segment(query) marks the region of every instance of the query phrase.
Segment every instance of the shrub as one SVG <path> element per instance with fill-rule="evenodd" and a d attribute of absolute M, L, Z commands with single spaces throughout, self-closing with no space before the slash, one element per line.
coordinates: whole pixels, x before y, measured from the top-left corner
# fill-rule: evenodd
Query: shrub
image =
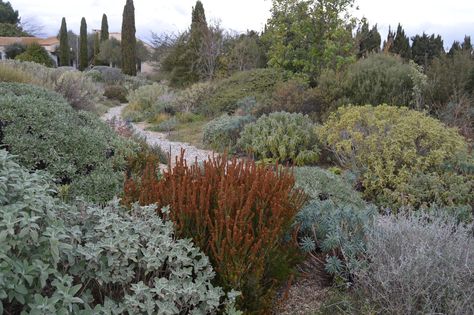
<path fill-rule="evenodd" d="M 186 312 L 191 309 L 202 314 L 215 314 L 224 297 L 223 290 L 210 284 L 215 275 L 207 257 L 188 240 L 176 239 L 172 223 L 155 215 L 155 207 L 134 207 L 131 212 L 121 208 L 114 202 L 105 207 L 81 205 L 77 207 L 64 204 L 51 196 L 52 188 L 46 175 L 32 174 L 18 166 L 4 150 L 0 150 L 0 226 L 2 234 L 0 271 L 2 275 L 0 283 L 0 311 L 10 314 L 30 313 L 35 314 L 81 314 L 83 309 L 88 314 L 108 314 L 112 313 L 143 314 L 153 313 L 174 314 Z M 228 297 L 236 296 L 232 291 Z"/>
<path fill-rule="evenodd" d="M 120 85 L 109 85 L 105 87 L 104 92 L 104 96 L 108 98 L 108 99 L 115 100 L 119 101 L 121 103 L 126 103 L 127 101 L 127 96 L 128 92 L 126 88 Z"/>
<path fill-rule="evenodd" d="M 176 96 L 175 104 L 177 109 L 184 112 L 192 112 L 196 111 L 199 107 L 203 105 L 204 99 L 211 94 L 215 92 L 213 86 L 208 82 L 194 84 L 187 88 L 178 92 Z"/>
<path fill-rule="evenodd" d="M 153 127 L 154 132 L 155 131 L 162 132 L 168 132 L 168 133 L 177 129 L 178 125 L 178 121 L 177 121 L 176 117 L 172 117 L 160 123 Z"/>
<path fill-rule="evenodd" d="M 259 113 L 269 113 L 277 111 L 283 111 L 293 113 L 300 113 L 307 114 L 314 113 L 318 118 L 329 106 L 329 99 L 322 94 L 318 88 L 309 88 L 308 85 L 297 80 L 290 80 L 286 82 L 280 82 L 276 85 L 271 97 L 270 101 L 260 108 Z"/>
<path fill-rule="evenodd" d="M 339 176 L 316 167 L 295 168 L 296 186 L 302 188 L 310 199 L 309 203 L 298 212 L 295 223 L 298 228 L 298 234 L 302 250 L 309 253 L 314 260 L 319 261 L 317 252 L 321 252 L 326 255 L 326 271 L 347 281 L 351 279 L 351 268 L 360 263 L 360 258 L 365 246 L 365 236 L 373 221 L 376 211 L 375 207 L 367 205 L 353 188 Z"/>
<path fill-rule="evenodd" d="M 101 95 L 101 92 L 95 83 L 89 78 L 82 73 L 77 71 L 67 71 L 61 74 L 56 84 L 55 89 L 58 93 L 62 94 L 73 108 L 79 110 L 94 110 L 97 102 Z"/>
<path fill-rule="evenodd" d="M 278 284 L 285 280 L 288 271 L 295 258 L 290 245 L 283 243 L 282 239 L 291 226 L 294 216 L 304 201 L 302 195 L 293 188 L 294 180 L 291 174 L 283 170 L 276 172 L 249 161 L 228 161 L 222 157 L 214 158 L 204 162 L 202 166 L 196 165 L 188 166 L 184 160 L 182 152 L 181 158 L 176 160 L 176 166 L 164 173 L 162 180 L 157 180 L 156 165 L 152 163 L 147 165 L 140 182 L 128 179 L 125 188 L 125 195 L 139 200 L 140 204 L 156 203 L 160 205 L 171 205 L 170 217 L 175 223 L 179 236 L 193 238 L 196 244 L 208 254 L 217 271 L 219 283 L 225 288 L 233 288 L 243 292 L 239 305 L 250 313 L 268 311 Z"/>
<path fill-rule="evenodd" d="M 119 68 L 114 68 L 106 66 L 96 66 L 92 69 L 99 72 L 101 76 L 100 77 L 100 82 L 104 82 L 105 84 L 112 85 L 118 84 L 122 83 L 125 79 L 125 75 L 123 74 Z"/>
<path fill-rule="evenodd" d="M 96 201 L 110 200 L 121 186 L 123 181 L 122 172 L 125 166 L 125 156 L 131 154 L 134 147 L 132 143 L 119 137 L 92 113 L 74 111 L 60 95 L 40 88 L 22 84 L 10 84 L 2 83 L 0 87 L 0 123 L 0 142 L 2 146 L 12 153 L 18 155 L 20 163 L 33 170 L 44 169 L 54 176 L 56 183 L 63 185 L 69 185 L 72 195 L 84 195 L 89 199 Z"/>
<path fill-rule="evenodd" d="M 251 123 L 245 126 L 238 143 L 239 147 L 245 152 L 250 152 L 255 154 L 258 159 L 269 159 L 273 161 L 288 162 L 298 165 L 310 164 L 316 162 L 318 158 L 318 149 L 315 135 L 313 131 L 314 125 L 310 118 L 302 114 L 278 112 L 267 115 L 262 115 L 255 123 Z"/>
<path fill-rule="evenodd" d="M 19 69 L 16 69 L 4 63 L 0 63 L 0 82 L 11 82 L 26 83 L 30 83 L 34 80 L 33 79 L 29 74 Z"/>
<path fill-rule="evenodd" d="M 167 93 L 168 89 L 166 86 L 155 83 L 151 85 L 143 86 L 134 91 L 129 92 L 128 97 L 129 105 L 125 109 L 123 113 L 123 117 L 134 121 L 143 120 L 148 117 L 152 116 L 152 106 L 156 104 L 159 100 L 161 96 Z"/>
<path fill-rule="evenodd" d="M 222 152 L 226 150 L 229 152 L 235 152 L 240 133 L 243 129 L 245 125 L 255 120 L 252 116 L 230 116 L 225 114 L 205 124 L 203 138 L 203 143 L 207 145 L 214 150 Z"/>
<path fill-rule="evenodd" d="M 209 93 L 205 96 L 199 109 L 200 112 L 207 115 L 213 115 L 225 112 L 231 112 L 235 111 L 237 102 L 245 97 L 255 97 L 256 101 L 261 102 L 270 96 L 277 82 L 283 81 L 287 76 L 285 73 L 275 69 L 256 69 L 248 71 L 238 72 L 228 78 L 217 82 L 214 86 L 213 93 Z"/>
<path fill-rule="evenodd" d="M 473 270 L 474 266 L 474 239 L 472 235 L 472 226 L 457 225 L 455 220 L 438 213 L 434 215 L 389 217 L 381 218 L 376 226 L 368 235 L 368 243 L 365 258 L 368 263 L 366 267 L 357 270 L 357 286 L 365 293 L 364 298 L 368 300 L 371 305 L 376 305 L 380 313 L 389 314 L 472 314 L 474 310 L 472 299 L 474 292 Z"/>
<path fill-rule="evenodd" d="M 364 106 L 344 107 L 333 113 L 325 124 L 317 130 L 321 140 L 335 155 L 341 165 L 355 171 L 360 177 L 366 197 L 395 211 L 401 206 L 418 207 L 427 207 L 434 202 L 442 206 L 467 205 L 472 202 L 472 189 L 473 185 L 472 174 L 464 174 L 457 167 L 463 160 L 472 165 L 472 158 L 467 157 L 467 144 L 456 130 L 446 127 L 437 120 L 417 111 L 385 105 L 375 107 L 368 105 Z M 423 176 L 433 176 L 434 180 L 424 185 L 431 190 L 439 187 L 440 191 L 434 191 L 420 194 L 414 184 L 418 175 Z M 456 189 L 450 188 L 450 194 L 443 191 L 449 187 L 459 187 L 466 185 L 461 191 L 454 193 Z M 444 179 L 449 174 L 452 178 L 449 182 Z M 451 165 L 451 170 L 446 170 L 446 165 Z M 431 199 L 432 195 L 437 195 L 436 199 Z"/>
<path fill-rule="evenodd" d="M 47 51 L 43 47 L 36 43 L 27 46 L 26 51 L 16 56 L 15 59 L 21 61 L 28 61 L 38 63 L 48 67 L 53 67 L 54 65 L 52 58 L 49 55 Z"/>
<path fill-rule="evenodd" d="M 15 59 L 16 56 L 22 53 L 26 50 L 26 47 L 23 45 L 19 43 L 14 43 L 5 47 L 5 54 L 8 60 L 9 59 Z"/>
<path fill-rule="evenodd" d="M 5 60 L 1 62 L 1 63 L 26 73 L 34 79 L 34 83 L 49 89 L 52 90 L 54 89 L 55 83 L 59 75 L 60 68 L 56 69 L 49 68 L 37 63 L 33 62 L 24 62 L 16 60 Z"/>
<path fill-rule="evenodd" d="M 370 104 L 379 104 L 386 103 L 399 106 L 409 106 L 415 103 L 413 96 L 414 83 L 411 77 L 413 71 L 419 71 L 409 65 L 404 63 L 400 57 L 383 54 L 374 54 L 366 58 L 359 61 L 348 68 L 344 84 L 345 94 L 349 99 L 351 103 L 359 105 Z"/>

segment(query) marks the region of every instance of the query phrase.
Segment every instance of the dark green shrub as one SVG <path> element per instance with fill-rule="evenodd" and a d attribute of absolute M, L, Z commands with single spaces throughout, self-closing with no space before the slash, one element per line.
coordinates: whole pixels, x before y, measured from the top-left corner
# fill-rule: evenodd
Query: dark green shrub
<path fill-rule="evenodd" d="M 241 133 L 241 137 L 238 142 L 239 148 L 244 152 L 249 152 L 255 154 L 256 159 L 267 159 L 284 163 L 289 162 L 298 165 L 302 165 L 314 163 L 318 160 L 318 151 L 317 140 L 314 131 L 314 125 L 310 118 L 302 114 L 281 112 L 278 112 L 262 116 L 254 123 L 247 124 Z"/>
<path fill-rule="evenodd" d="M 225 112 L 231 112 L 235 111 L 237 102 L 245 97 L 254 97 L 259 102 L 269 98 L 276 84 L 286 78 L 286 73 L 275 69 L 254 69 L 256 70 L 245 71 L 236 73 L 230 77 L 217 82 L 214 86 L 214 92 L 207 95 L 203 100 L 202 104 L 200 104 L 199 111 L 208 115 L 213 115 Z"/>
<path fill-rule="evenodd" d="M 26 47 L 23 45 L 19 43 L 15 43 L 5 47 L 5 53 L 7 58 L 10 59 L 15 59 L 16 56 L 21 54 L 22 53 L 26 50 Z"/>
<path fill-rule="evenodd" d="M 126 88 L 120 85 L 109 85 L 105 87 L 104 92 L 104 96 L 108 98 L 108 99 L 115 100 L 119 101 L 121 103 L 125 103 L 127 102 L 127 98 L 128 92 Z"/>
<path fill-rule="evenodd" d="M 76 206 L 64 204 L 51 196 L 54 188 L 46 174 L 31 173 L 17 165 L 6 151 L 0 149 L 0 229 L 2 233 L 2 241 L 0 245 L 0 313 L 19 314 L 23 312 L 31 314 L 148 314 L 152 313 L 175 314 L 186 313 L 190 308 L 200 314 L 215 314 L 225 298 L 222 289 L 211 284 L 215 275 L 207 257 L 188 240 L 176 239 L 173 223 L 156 215 L 156 207 L 134 207 L 132 211 L 121 208 L 116 201 L 103 208 L 84 204 Z M 231 301 L 237 294 L 231 291 L 228 296 Z"/>
<path fill-rule="evenodd" d="M 346 97 L 354 104 L 360 105 L 369 104 L 381 104 L 385 103 L 400 106 L 409 106 L 415 103 L 413 93 L 414 83 L 412 79 L 413 72 L 418 70 L 408 64 L 404 63 L 402 59 L 398 57 L 385 54 L 374 54 L 366 58 L 359 61 L 348 68 L 344 84 Z"/>
<path fill-rule="evenodd" d="M 53 67 L 54 63 L 52 59 L 49 55 L 47 51 L 43 47 L 36 43 L 34 43 L 26 47 L 26 51 L 16 56 L 15 59 L 21 61 L 29 61 L 37 63 L 44 65 L 48 67 Z"/>
<path fill-rule="evenodd" d="M 74 111 L 62 97 L 55 93 L 47 91 L 41 88 L 22 84 L 5 84 L 0 84 L 0 91 L 6 91 L 0 95 L 1 147 L 7 148 L 11 153 L 19 156 L 19 161 L 27 167 L 33 170 L 41 169 L 50 172 L 54 177 L 57 184 L 68 185 L 73 196 L 83 195 L 89 199 L 99 201 L 109 200 L 119 191 L 123 181 L 122 172 L 125 166 L 125 157 L 132 153 L 132 143 L 117 136 L 111 129 L 92 113 Z"/>
<path fill-rule="evenodd" d="M 283 111 L 293 113 L 311 114 L 319 118 L 319 117 L 329 106 L 329 98 L 323 95 L 319 88 L 311 88 L 305 83 L 293 79 L 286 82 L 281 82 L 276 85 L 269 101 L 266 102 L 258 111 L 259 114 L 275 112 L 276 111 Z"/>
<path fill-rule="evenodd" d="M 211 148 L 220 152 L 226 151 L 233 153 L 236 149 L 237 142 L 239 138 L 240 133 L 243 129 L 245 125 L 255 120 L 252 116 L 230 116 L 225 114 L 211 121 L 204 127 L 203 142 Z"/>

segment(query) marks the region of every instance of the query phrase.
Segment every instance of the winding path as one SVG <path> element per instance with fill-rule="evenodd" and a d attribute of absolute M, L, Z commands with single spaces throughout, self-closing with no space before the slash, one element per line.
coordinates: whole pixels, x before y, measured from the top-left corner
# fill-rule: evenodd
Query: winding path
<path fill-rule="evenodd" d="M 171 152 L 171 158 L 172 164 L 175 160 L 175 157 L 180 155 L 181 149 L 185 149 L 185 160 L 189 163 L 194 163 L 196 158 L 198 162 L 206 160 L 215 153 L 211 151 L 199 149 L 187 143 L 169 141 L 164 133 L 145 130 L 146 125 L 143 123 L 132 123 L 132 126 L 137 134 L 143 136 L 148 144 L 153 146 L 157 145 L 161 147 L 164 152 Z M 118 120 L 123 120 L 121 116 L 123 110 L 127 104 L 123 104 L 121 106 L 110 108 L 101 118 L 105 121 L 114 119 Z"/>

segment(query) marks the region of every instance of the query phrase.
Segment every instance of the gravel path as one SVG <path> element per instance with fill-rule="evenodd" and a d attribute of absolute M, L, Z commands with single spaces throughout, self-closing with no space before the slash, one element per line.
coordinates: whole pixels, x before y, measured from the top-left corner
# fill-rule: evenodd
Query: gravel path
<path fill-rule="evenodd" d="M 203 161 L 214 154 L 214 151 L 201 150 L 187 143 L 169 141 L 164 133 L 145 130 L 147 124 L 139 123 L 138 124 L 132 123 L 134 130 L 140 135 L 144 136 L 148 144 L 160 146 L 164 152 L 171 152 L 171 159 L 173 163 L 175 161 L 175 157 L 180 155 L 181 149 L 185 149 L 185 160 L 189 163 L 194 163 L 197 157 L 198 162 Z M 127 103 L 120 106 L 111 108 L 102 117 L 103 121 L 111 120 L 114 118 L 122 121 L 121 114 Z"/>

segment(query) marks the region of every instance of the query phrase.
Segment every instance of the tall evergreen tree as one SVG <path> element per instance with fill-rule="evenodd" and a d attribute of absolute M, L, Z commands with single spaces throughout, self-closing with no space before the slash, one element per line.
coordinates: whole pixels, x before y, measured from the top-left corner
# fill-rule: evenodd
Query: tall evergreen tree
<path fill-rule="evenodd" d="M 419 35 L 412 37 L 412 59 L 418 64 L 424 66 L 426 70 L 433 58 L 438 57 L 444 54 L 444 50 L 443 41 L 440 35 L 435 36 L 433 33 L 430 37 L 424 33 L 421 36 Z"/>
<path fill-rule="evenodd" d="M 379 31 L 378 33 L 377 25 L 373 26 L 369 31 L 369 24 L 365 18 L 363 18 L 362 23 L 359 27 L 356 34 L 356 38 L 358 45 L 359 50 L 357 56 L 359 58 L 366 57 L 369 53 L 376 52 L 380 52 L 381 38 Z"/>
<path fill-rule="evenodd" d="M 391 26 L 389 24 L 389 29 L 388 31 L 387 38 L 383 43 L 382 49 L 384 53 L 389 53 L 393 46 L 394 39 L 395 37 L 395 33 L 391 30 Z"/>
<path fill-rule="evenodd" d="M 474 53 L 472 44 L 471 43 L 471 37 L 466 35 L 464 38 L 464 40 L 461 46 L 462 48 L 462 50 L 470 52 L 471 56 Z"/>
<path fill-rule="evenodd" d="M 68 38 L 68 34 L 66 21 L 64 17 L 63 16 L 60 31 L 59 40 L 60 38 L 60 46 L 59 50 L 60 54 L 60 66 L 69 66 L 70 64 L 70 50 Z"/>
<path fill-rule="evenodd" d="M 454 41 L 448 53 L 448 56 L 452 57 L 456 52 L 462 50 L 461 45 L 459 41 Z"/>
<path fill-rule="evenodd" d="M 17 25 L 20 23 L 19 13 L 18 11 L 13 9 L 11 3 L 9 2 L 5 2 L 2 0 L 0 0 L 0 23 L 3 23 Z"/>
<path fill-rule="evenodd" d="M 121 46 L 122 52 L 122 73 L 130 75 L 135 76 L 137 71 L 136 68 L 136 39 L 135 35 L 136 31 L 135 24 L 135 16 L 133 0 L 127 0 L 123 13 Z"/>
<path fill-rule="evenodd" d="M 100 40 L 101 42 L 105 41 L 109 39 L 109 35 L 108 22 L 107 16 L 104 12 L 102 19 L 101 29 Z"/>
<path fill-rule="evenodd" d="M 190 81 L 195 82 L 199 80 L 201 71 L 200 57 L 202 45 L 209 30 L 205 14 L 204 7 L 201 1 L 198 0 L 192 10 L 192 21 L 190 31 L 190 37 L 188 47 L 188 55 L 187 57 L 190 62 L 191 66 L 189 75 L 190 77 Z"/>
<path fill-rule="evenodd" d="M 93 63 L 94 65 L 98 65 L 99 63 L 99 58 L 98 58 L 100 51 L 100 36 L 98 32 L 94 34 L 94 39 L 93 56 Z"/>
<path fill-rule="evenodd" d="M 80 32 L 79 43 L 79 70 L 81 71 L 85 70 L 88 66 L 88 51 L 87 30 L 87 25 L 84 16 L 81 20 Z"/>
<path fill-rule="evenodd" d="M 396 33 L 394 38 L 393 45 L 389 51 L 391 52 L 399 55 L 406 60 L 411 59 L 411 50 L 409 38 L 407 37 L 403 28 L 399 22 Z"/>

